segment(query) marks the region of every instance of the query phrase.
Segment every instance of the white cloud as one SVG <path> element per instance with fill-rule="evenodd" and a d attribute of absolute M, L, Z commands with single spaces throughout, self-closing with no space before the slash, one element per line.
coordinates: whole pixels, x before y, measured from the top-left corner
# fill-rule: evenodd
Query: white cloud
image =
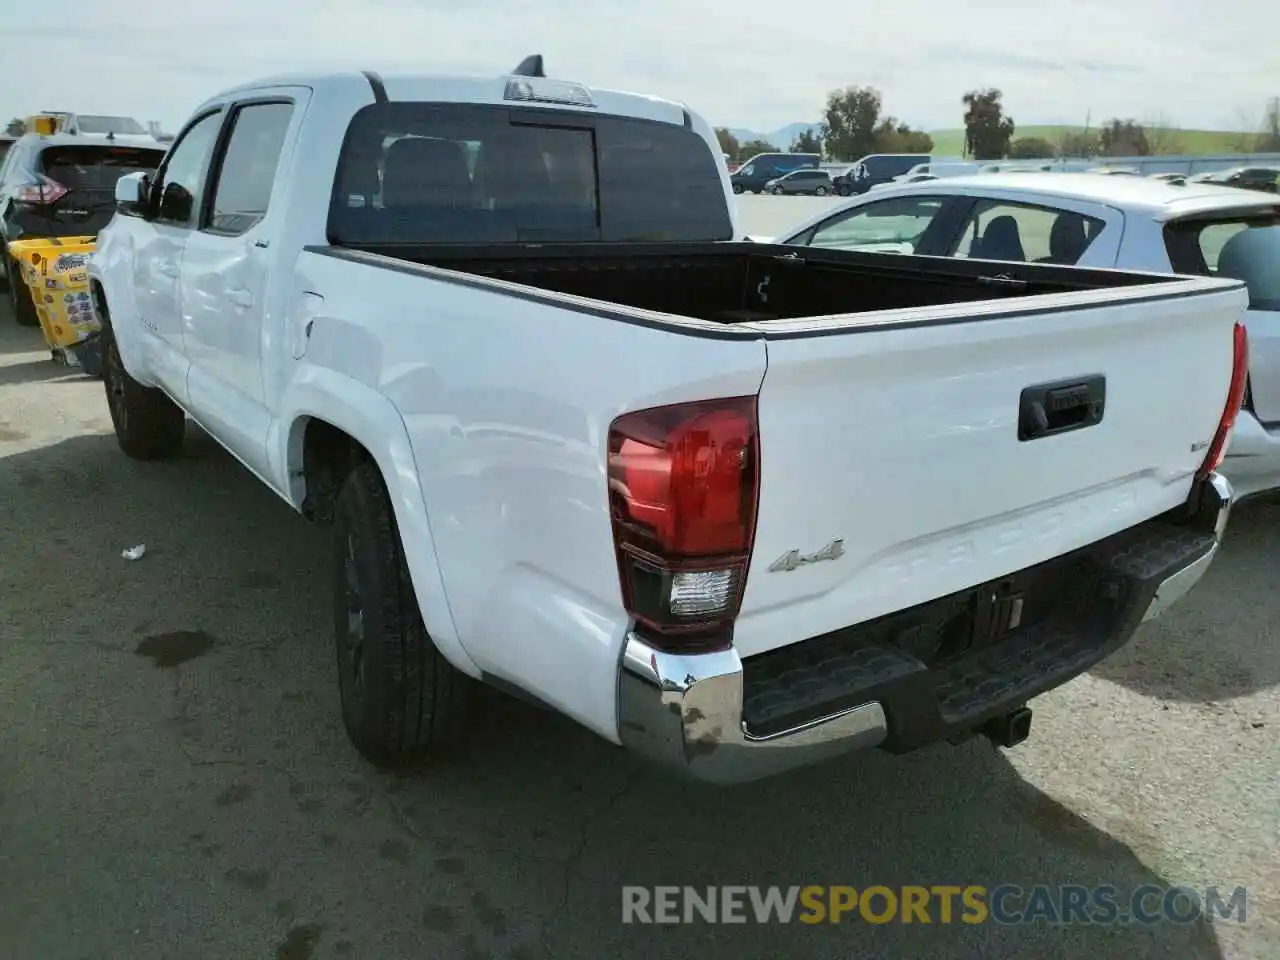
<path fill-rule="evenodd" d="M 888 112 L 926 129 L 961 125 L 960 94 L 979 85 L 1002 88 L 1008 113 L 1025 123 L 1080 122 L 1090 110 L 1095 122 L 1112 116 L 1144 118 L 1160 113 L 1185 127 L 1236 127 L 1242 111 L 1259 118 L 1268 97 L 1280 94 L 1280 56 L 1274 43 L 1257 40 L 1280 16 L 1255 0 L 1083 0 L 839 2 L 790 9 L 774 0 L 397 0 L 227 0 L 192 6 L 153 0 L 81 0 L 72 19 L 57 7 L 24 6 L 20 27 L 4 27 L 6 84 L 0 91 L 0 114 L 7 117 L 49 108 L 127 114 L 176 126 L 199 101 L 226 86 L 279 72 L 357 67 L 395 72 L 501 73 L 532 51 L 545 54 L 549 72 L 597 85 L 652 93 L 686 101 L 715 124 L 769 130 L 794 121 L 819 119 L 826 91 L 849 83 L 879 86 Z"/>

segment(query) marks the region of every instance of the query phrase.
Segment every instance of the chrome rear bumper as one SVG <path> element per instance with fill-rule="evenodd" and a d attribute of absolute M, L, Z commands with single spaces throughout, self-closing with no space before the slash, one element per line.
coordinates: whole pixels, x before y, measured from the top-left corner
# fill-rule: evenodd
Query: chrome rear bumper
<path fill-rule="evenodd" d="M 620 688 L 620 737 L 627 748 L 697 779 L 717 783 L 744 782 L 776 774 L 852 750 L 874 747 L 886 737 L 886 718 L 880 703 L 865 704 L 773 737 L 753 738 L 743 720 L 743 666 L 735 650 L 689 655 L 670 654 L 656 649 L 634 634 L 628 634 L 621 667 Z"/>
<path fill-rule="evenodd" d="M 880 700 L 864 702 L 766 736 L 754 735 L 744 717 L 744 666 L 734 649 L 694 654 L 664 653 L 633 632 L 627 636 L 619 671 L 619 735 L 624 747 L 696 780 L 724 784 L 756 780 L 845 753 L 880 746 L 890 735 L 889 714 Z M 1118 634 L 1097 646 L 1097 656 L 1077 656 L 1068 674 L 1053 677 L 1052 687 L 1068 681 L 1128 640 L 1139 622 L 1156 618 L 1190 590 L 1211 565 L 1229 518 L 1232 502 L 1231 485 L 1216 473 L 1201 488 L 1189 523 L 1211 543 L 1195 559 L 1171 570 L 1165 570 L 1134 599 L 1140 606 L 1125 617 Z M 1019 706 L 1026 691 L 1012 690 L 1004 704 L 985 705 L 986 712 Z M 897 701 L 892 707 L 906 712 L 936 710 L 936 703 L 918 704 L 909 699 Z M 1044 692 L 1042 683 L 1033 692 Z"/>

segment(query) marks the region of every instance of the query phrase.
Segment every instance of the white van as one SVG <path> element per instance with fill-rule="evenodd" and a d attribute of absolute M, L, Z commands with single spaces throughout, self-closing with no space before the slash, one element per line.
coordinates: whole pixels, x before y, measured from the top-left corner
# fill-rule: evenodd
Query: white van
<path fill-rule="evenodd" d="M 919 179 L 930 178 L 934 179 L 947 177 L 971 175 L 979 172 L 979 164 L 961 161 L 930 161 L 932 162 L 918 164 L 903 174 L 893 179 L 897 182 L 912 182 Z"/>

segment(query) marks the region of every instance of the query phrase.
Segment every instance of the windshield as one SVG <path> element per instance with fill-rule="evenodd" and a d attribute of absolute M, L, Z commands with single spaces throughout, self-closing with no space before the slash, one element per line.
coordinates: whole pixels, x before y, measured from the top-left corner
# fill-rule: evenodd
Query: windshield
<path fill-rule="evenodd" d="M 1280 209 L 1273 217 L 1241 217 L 1208 221 L 1195 220 L 1171 223 L 1165 228 L 1166 244 L 1172 267 L 1179 273 L 1226 277 L 1244 281 L 1248 289 L 1251 309 L 1280 311 Z"/>
<path fill-rule="evenodd" d="M 88 115 L 76 115 L 76 122 L 79 132 L 90 134 L 102 134 L 111 133 L 129 135 L 145 135 L 147 131 L 134 119 L 127 117 Z"/>
<path fill-rule="evenodd" d="M 162 150 L 144 148 L 77 145 L 46 148 L 40 155 L 41 170 L 45 175 L 70 190 L 113 192 L 120 177 L 133 172 L 151 172 L 157 168 L 164 154 Z"/>
<path fill-rule="evenodd" d="M 497 106 L 400 102 L 367 106 L 352 119 L 340 155 L 329 219 L 329 236 L 333 243 L 368 244 L 625 241 L 704 241 L 732 239 L 732 222 L 722 181 L 723 163 L 701 137 L 686 127 L 637 119 Z"/>

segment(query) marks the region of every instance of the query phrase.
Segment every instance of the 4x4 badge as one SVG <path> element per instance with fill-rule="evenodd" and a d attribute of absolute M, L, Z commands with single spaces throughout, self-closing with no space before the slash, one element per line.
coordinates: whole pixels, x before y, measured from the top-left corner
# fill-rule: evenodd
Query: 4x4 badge
<path fill-rule="evenodd" d="M 821 549 L 813 553 L 805 554 L 798 550 L 794 549 L 783 554 L 768 567 L 768 572 L 793 571 L 805 565 L 822 561 L 837 560 L 845 554 L 842 538 L 831 541 Z"/>

